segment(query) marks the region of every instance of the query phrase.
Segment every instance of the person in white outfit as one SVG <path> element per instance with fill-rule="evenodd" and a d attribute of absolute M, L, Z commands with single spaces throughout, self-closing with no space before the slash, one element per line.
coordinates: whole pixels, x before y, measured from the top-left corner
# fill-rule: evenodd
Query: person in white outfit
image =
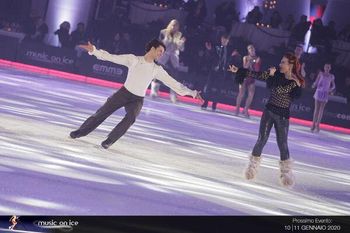
<path fill-rule="evenodd" d="M 188 95 L 203 102 L 203 100 L 198 91 L 194 90 L 191 90 L 174 79 L 164 70 L 162 66 L 156 64 L 155 60 L 159 59 L 163 54 L 165 50 L 165 45 L 160 41 L 155 39 L 146 44 L 146 54 L 143 56 L 136 56 L 132 54 L 118 55 L 112 55 L 105 51 L 96 49 L 90 42 L 86 45 L 80 45 L 80 47 L 88 51 L 90 55 L 94 55 L 97 59 L 101 60 L 108 61 L 128 67 L 128 75 L 123 87 L 107 99 L 104 105 L 101 107 L 81 125 L 79 129 L 71 132 L 70 137 L 74 139 L 87 135 L 99 126 L 104 120 L 121 107 L 125 108 L 126 114 L 120 123 L 111 131 L 106 140 L 101 143 L 102 148 L 107 149 L 115 142 L 126 133 L 130 126 L 134 123 L 142 108 L 145 94 L 148 87 L 153 79 L 157 79 L 161 81 L 180 95 Z"/>
<path fill-rule="evenodd" d="M 316 90 L 314 96 L 313 96 L 315 100 L 315 106 L 313 118 L 313 123 L 311 129 L 312 132 L 319 132 L 320 130 L 320 123 L 323 116 L 324 109 L 327 102 L 328 102 L 329 94 L 333 92 L 335 89 L 335 77 L 334 75 L 330 73 L 331 68 L 331 64 L 326 63 L 324 66 L 324 72 L 320 72 L 315 82 L 313 83 L 312 88 L 316 88 Z"/>
<path fill-rule="evenodd" d="M 184 51 L 186 39 L 179 30 L 180 28 L 180 23 L 176 19 L 172 19 L 166 28 L 160 31 L 159 38 L 166 46 L 166 50 L 161 58 L 156 61 L 165 68 L 169 68 L 178 71 L 187 72 L 189 68 L 180 64 L 179 57 L 180 51 Z M 160 84 L 154 79 L 151 84 L 151 94 L 150 92 L 151 97 L 155 97 L 159 95 L 158 94 Z M 170 90 L 170 95 L 171 101 L 175 103 L 177 99 L 174 91 Z"/>
<path fill-rule="evenodd" d="M 9 230 L 15 230 L 15 226 L 17 225 L 19 219 L 20 218 L 15 215 L 14 215 L 9 219 L 11 220 L 9 220 L 12 225 L 10 227 L 9 225 Z"/>

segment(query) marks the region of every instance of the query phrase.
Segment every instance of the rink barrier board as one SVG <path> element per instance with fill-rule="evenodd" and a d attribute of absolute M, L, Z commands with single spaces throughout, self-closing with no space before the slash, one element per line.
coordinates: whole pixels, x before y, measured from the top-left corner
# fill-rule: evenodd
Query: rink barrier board
<path fill-rule="evenodd" d="M 119 88 L 123 86 L 123 84 L 110 81 L 103 80 L 82 75 L 74 74 L 66 72 L 49 69 L 20 63 L 6 60 L 0 59 L 0 65 L 13 68 L 20 70 L 27 71 L 35 73 L 47 75 L 70 80 L 77 81 L 89 84 L 112 88 Z M 325 130 L 350 134 L 350 129 L 332 125 L 326 124 L 321 124 L 320 127 L 321 129 Z M 313 124 L 311 121 L 295 118 L 290 118 L 290 122 L 300 125 L 309 127 Z M 198 101 L 190 97 L 179 96 L 178 100 L 182 102 L 199 105 Z M 233 112 L 237 107 L 231 105 L 223 104 L 218 104 L 217 109 Z M 250 115 L 260 117 L 263 112 L 255 110 L 250 110 Z M 169 93 L 164 92 L 160 92 L 159 96 L 163 98 L 169 98 Z M 150 90 L 147 90 L 147 94 L 149 94 Z M 208 106 L 210 107 L 211 102 Z"/>

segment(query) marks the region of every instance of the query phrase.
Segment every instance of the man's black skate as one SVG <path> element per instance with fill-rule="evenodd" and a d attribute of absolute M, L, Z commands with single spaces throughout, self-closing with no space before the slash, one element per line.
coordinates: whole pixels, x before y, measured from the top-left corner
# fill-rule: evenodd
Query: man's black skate
<path fill-rule="evenodd" d="M 101 143 L 101 145 L 104 149 L 108 149 L 113 143 L 110 139 L 107 139 Z"/>
<path fill-rule="evenodd" d="M 80 131 L 78 130 L 74 131 L 73 130 L 70 134 L 70 137 L 73 139 L 79 138 L 80 136 Z"/>

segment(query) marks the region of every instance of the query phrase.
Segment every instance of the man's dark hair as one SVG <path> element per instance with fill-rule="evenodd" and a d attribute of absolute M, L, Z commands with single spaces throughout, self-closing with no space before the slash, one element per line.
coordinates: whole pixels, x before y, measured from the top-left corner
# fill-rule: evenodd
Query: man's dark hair
<path fill-rule="evenodd" d="M 153 39 L 147 43 L 145 49 L 146 53 L 150 51 L 152 47 L 157 48 L 160 46 L 162 46 L 164 49 L 165 52 L 166 48 L 165 44 L 157 39 Z"/>

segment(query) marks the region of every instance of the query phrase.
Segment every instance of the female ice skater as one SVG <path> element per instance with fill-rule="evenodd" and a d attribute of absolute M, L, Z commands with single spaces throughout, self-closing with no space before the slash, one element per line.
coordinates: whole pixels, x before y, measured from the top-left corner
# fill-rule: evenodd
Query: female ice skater
<path fill-rule="evenodd" d="M 180 23 L 176 19 L 172 19 L 169 23 L 166 28 L 160 31 L 159 38 L 166 46 L 166 50 L 164 53 L 164 55 L 157 60 L 158 64 L 159 64 L 165 67 L 170 66 L 172 70 L 186 72 L 188 71 L 188 67 L 181 65 L 179 57 L 180 52 L 184 51 L 185 47 L 185 43 L 186 39 L 185 38 L 180 31 Z M 158 96 L 158 92 L 160 84 L 154 79 L 151 84 L 151 92 L 150 94 L 152 98 Z M 174 104 L 177 100 L 175 91 L 170 90 L 170 99 Z"/>
<path fill-rule="evenodd" d="M 331 68 L 331 64 L 327 63 L 324 66 L 324 72 L 320 72 L 315 82 L 313 83 L 312 88 L 316 88 L 316 90 L 314 96 L 313 96 L 315 100 L 315 105 L 313 117 L 313 123 L 311 129 L 312 132 L 319 132 L 320 130 L 319 126 L 322 118 L 324 109 L 327 102 L 328 102 L 328 98 L 329 94 L 333 92 L 335 89 L 335 77 L 334 75 L 330 73 Z"/>
<path fill-rule="evenodd" d="M 245 107 L 243 113 L 244 116 L 248 118 L 250 117 L 249 113 L 249 109 L 255 94 L 255 81 L 253 77 L 248 77 L 243 80 L 241 78 L 242 83 L 239 83 L 239 91 L 236 102 L 236 108 L 235 115 L 239 116 L 241 103 L 246 91 L 248 91 L 248 95 L 245 103 Z M 256 55 L 255 47 L 252 45 L 248 45 L 247 47 L 248 55 L 244 56 L 243 59 L 243 67 L 252 71 L 260 71 L 261 63 L 261 59 L 260 57 Z"/>
<path fill-rule="evenodd" d="M 123 87 L 114 94 L 108 98 L 104 105 L 99 109 L 81 125 L 79 129 L 70 133 L 70 137 L 74 139 L 87 135 L 95 129 L 108 117 L 115 111 L 122 107 L 126 109 L 126 114 L 122 121 L 111 131 L 106 140 L 101 143 L 101 146 L 106 149 L 110 147 L 115 142 L 126 133 L 129 128 L 135 121 L 141 110 L 146 92 L 147 88 L 153 79 L 158 79 L 182 96 L 187 95 L 191 96 L 203 102 L 203 100 L 198 91 L 189 89 L 174 79 L 160 66 L 154 62 L 161 57 L 165 50 L 165 45 L 160 41 L 155 39 L 146 44 L 146 54 L 143 56 L 136 56 L 132 54 L 120 55 L 114 55 L 102 50 L 98 50 L 89 41 L 88 45 L 80 45 L 80 47 L 88 51 L 90 55 L 94 55 L 98 59 L 123 65 L 129 67 L 128 75 Z"/>
<path fill-rule="evenodd" d="M 296 56 L 290 53 L 286 53 L 283 57 L 280 63 L 278 73 L 275 67 L 270 68 L 268 71 L 262 72 L 256 72 L 241 68 L 238 68 L 233 65 L 230 66 L 229 71 L 237 73 L 236 78 L 244 79 L 246 77 L 253 77 L 262 80 L 266 80 L 268 86 L 272 91 L 265 109 L 261 118 L 260 125 L 259 136 L 249 159 L 248 165 L 245 171 L 245 176 L 248 180 L 252 179 L 256 176 L 258 168 L 260 164 L 262 151 L 268 139 L 272 126 L 274 126 L 276 134 L 277 142 L 280 152 L 280 160 L 279 164 L 280 168 L 280 181 L 285 186 L 292 186 L 295 182 L 292 170 L 292 159 L 290 158 L 287 141 L 289 122 L 290 106 L 293 99 L 299 97 L 301 93 L 301 87 L 303 87 L 305 82 L 300 73 L 300 65 Z"/>
<path fill-rule="evenodd" d="M 18 222 L 17 222 L 19 219 L 20 218 L 15 215 L 14 215 L 10 218 L 9 222 L 13 225 L 9 226 L 9 230 L 14 230 L 16 225 L 17 225 Z"/>

